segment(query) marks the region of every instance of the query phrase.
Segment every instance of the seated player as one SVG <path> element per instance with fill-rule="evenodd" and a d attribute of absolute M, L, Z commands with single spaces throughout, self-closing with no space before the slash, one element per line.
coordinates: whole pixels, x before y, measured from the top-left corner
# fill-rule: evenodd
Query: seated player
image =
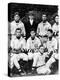
<path fill-rule="evenodd" d="M 48 52 L 51 53 L 51 51 L 53 56 L 54 54 L 57 55 L 57 42 L 56 38 L 53 37 L 53 32 L 50 28 L 48 31 L 48 39 L 47 44 Z"/>
<path fill-rule="evenodd" d="M 56 62 L 56 60 L 58 60 L 59 59 L 57 49 L 57 42 L 56 38 L 53 37 L 53 32 L 50 28 L 48 31 L 48 40 L 46 44 L 47 48 L 48 48 L 49 56 L 50 57 L 49 60 L 48 60 L 46 65 L 50 67 L 52 67 L 52 64 Z M 57 66 L 57 65 L 56 64 L 56 66 Z"/>
<path fill-rule="evenodd" d="M 40 39 L 39 41 L 39 37 L 38 39 L 35 34 L 35 31 L 32 27 L 30 34 L 31 36 L 28 38 L 27 43 L 28 56 L 29 63 L 28 61 L 29 65 L 29 66 L 30 71 L 32 67 L 33 72 L 36 66 L 38 57 L 40 53 L 39 53 L 38 49 L 41 44 Z M 31 64 L 32 62 L 33 59 L 33 64 Z"/>
<path fill-rule="evenodd" d="M 58 60 L 58 53 L 57 53 L 57 40 L 53 37 L 53 31 L 51 29 L 48 29 L 48 40 L 46 39 L 47 41 L 46 42 L 45 41 L 43 45 L 46 48 L 48 49 L 48 56 L 49 56 L 49 60 L 46 62 L 46 64 L 45 64 L 46 65 L 40 68 L 41 67 L 37 68 L 37 72 L 38 74 L 50 74 L 51 73 L 51 70 L 50 69 L 52 65 L 52 64 L 56 62 L 56 60 Z M 49 71 L 46 70 L 48 69 Z M 47 72 L 46 71 L 47 71 Z"/>
<path fill-rule="evenodd" d="M 44 46 L 45 50 L 44 49 L 45 52 L 48 51 L 47 47 L 48 35 L 44 35 L 43 38 L 43 39 L 42 43 L 43 41 L 42 45 Z M 47 62 L 49 58 L 50 57 L 46 57 L 45 61 Z"/>
<path fill-rule="evenodd" d="M 17 28 L 15 32 L 15 37 L 12 37 L 11 44 L 11 49 L 12 47 L 11 53 L 10 64 L 11 72 L 14 66 L 18 69 L 19 73 L 21 72 L 21 68 L 19 63 L 17 62 L 21 59 L 23 59 L 23 62 L 24 60 L 26 65 L 28 58 L 27 54 L 24 53 L 24 51 L 26 48 L 26 43 L 25 39 L 21 36 L 21 29 L 19 28 Z"/>
<path fill-rule="evenodd" d="M 46 47 L 45 49 L 43 45 L 41 45 L 39 49 L 40 54 L 37 61 L 37 70 L 36 68 L 37 74 L 49 74 L 51 72 L 49 67 L 46 66 L 46 62 L 45 61 L 46 57 L 50 57 L 48 55 L 48 49 Z"/>

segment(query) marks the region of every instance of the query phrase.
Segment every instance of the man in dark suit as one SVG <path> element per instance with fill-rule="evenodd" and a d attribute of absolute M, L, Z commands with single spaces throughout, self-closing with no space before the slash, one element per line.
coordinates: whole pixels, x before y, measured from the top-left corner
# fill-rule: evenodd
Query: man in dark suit
<path fill-rule="evenodd" d="M 34 15 L 31 10 L 28 14 L 28 20 L 25 24 L 26 35 L 26 39 L 27 39 L 31 36 L 30 35 L 31 28 L 34 28 L 36 32 L 37 28 L 37 24 L 38 25 L 35 20 Z"/>

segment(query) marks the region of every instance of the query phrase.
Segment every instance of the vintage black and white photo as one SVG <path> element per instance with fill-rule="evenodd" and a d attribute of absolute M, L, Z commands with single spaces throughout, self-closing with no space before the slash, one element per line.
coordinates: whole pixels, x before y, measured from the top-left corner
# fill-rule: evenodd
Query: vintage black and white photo
<path fill-rule="evenodd" d="M 40 75 L 38 76 L 43 75 L 54 75 L 59 73 L 59 20 L 58 9 L 58 5 L 48 5 L 44 4 L 46 5 L 37 4 L 17 3 L 9 3 L 8 6 L 8 76 L 14 77 L 21 76 L 33 76 Z"/>

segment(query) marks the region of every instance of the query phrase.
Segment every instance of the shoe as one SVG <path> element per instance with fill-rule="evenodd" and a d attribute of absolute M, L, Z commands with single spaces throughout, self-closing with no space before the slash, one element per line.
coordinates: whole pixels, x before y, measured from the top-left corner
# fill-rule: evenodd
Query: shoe
<path fill-rule="evenodd" d="M 10 73 L 10 77 L 14 76 L 12 75 L 14 74 Z"/>
<path fill-rule="evenodd" d="M 35 68 L 32 68 L 32 74 L 36 73 L 35 72 Z"/>
<path fill-rule="evenodd" d="M 20 72 L 21 72 L 21 69 L 17 70 Z"/>
<path fill-rule="evenodd" d="M 26 74 L 26 72 L 21 72 L 20 74 L 21 76 L 25 76 Z"/>

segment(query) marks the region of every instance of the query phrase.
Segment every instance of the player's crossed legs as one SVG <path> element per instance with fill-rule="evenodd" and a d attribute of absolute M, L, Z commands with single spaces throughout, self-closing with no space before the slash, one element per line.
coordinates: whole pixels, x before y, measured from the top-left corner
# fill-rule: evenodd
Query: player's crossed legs
<path fill-rule="evenodd" d="M 28 55 L 24 53 L 15 54 L 11 53 L 12 55 L 10 59 L 10 67 L 12 70 L 14 66 L 19 70 L 17 71 L 21 71 L 21 67 L 19 66 L 21 66 L 18 61 L 22 60 L 21 59 L 26 62 L 25 64 L 25 66 L 28 61 L 28 63 L 29 64 L 31 65 L 29 66 L 32 66 L 34 70 L 34 68 L 35 68 L 37 63 L 38 57 L 40 53 L 28 53 Z M 29 62 L 29 60 L 30 62 L 33 58 L 33 64 L 31 64 Z M 28 67 L 29 65 L 27 65 Z"/>
<path fill-rule="evenodd" d="M 10 66 L 11 70 L 12 70 L 14 66 L 18 69 L 19 72 L 21 72 L 21 64 L 20 66 L 19 62 L 21 59 L 26 62 L 28 61 L 28 57 L 27 54 L 23 53 L 15 54 L 12 53 L 12 55 L 10 59 Z"/>

